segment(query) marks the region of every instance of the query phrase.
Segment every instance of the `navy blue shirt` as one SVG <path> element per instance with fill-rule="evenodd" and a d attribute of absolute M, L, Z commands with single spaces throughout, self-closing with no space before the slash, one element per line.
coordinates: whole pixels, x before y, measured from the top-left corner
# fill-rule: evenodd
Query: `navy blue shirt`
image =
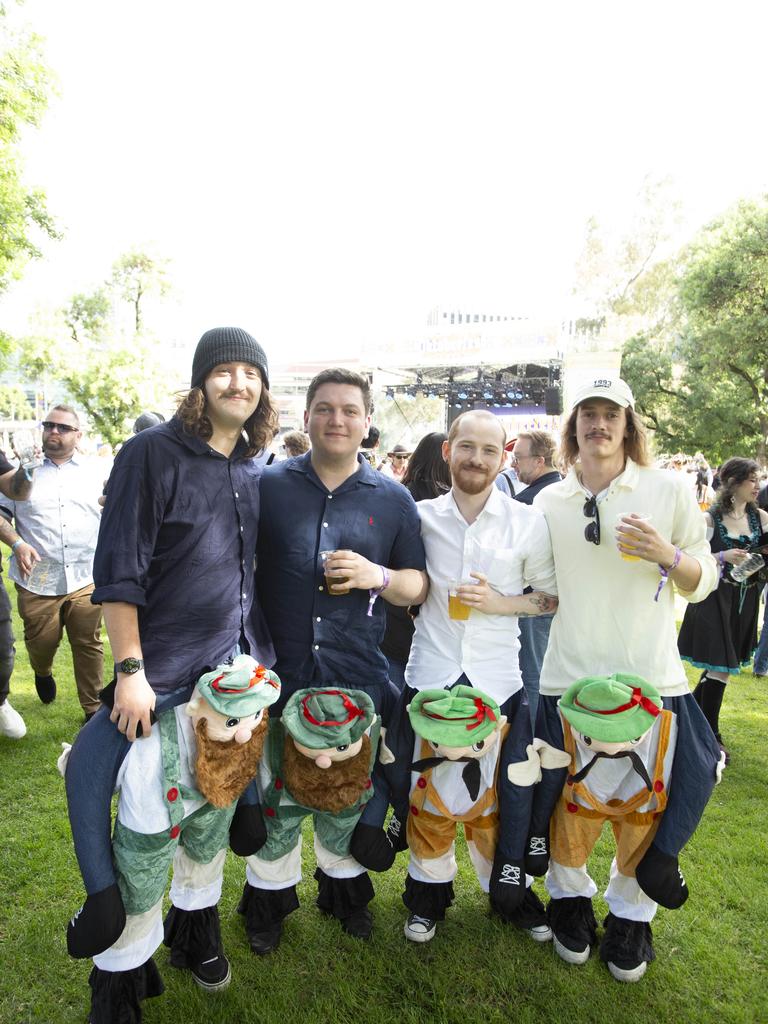
<path fill-rule="evenodd" d="M 124 602 L 137 606 L 140 637 L 148 682 L 161 695 L 195 683 L 201 673 L 218 665 L 243 639 L 256 659 L 272 660 L 256 628 L 257 616 L 253 615 L 255 546 L 259 514 L 258 480 L 263 466 L 244 457 L 245 443 L 242 439 L 228 459 L 205 442 L 185 432 L 177 416 L 170 421 L 139 433 L 124 445 L 114 462 L 94 560 L 94 603 Z"/>
<path fill-rule="evenodd" d="M 261 523 L 258 540 L 257 582 L 261 605 L 276 651 L 275 669 L 286 688 L 335 683 L 353 686 L 377 686 L 388 681 L 388 663 L 379 649 L 385 628 L 384 598 L 376 600 L 371 617 L 367 616 L 369 593 L 355 588 L 346 595 L 331 596 L 326 590 L 320 550 L 348 549 L 390 569 L 425 569 L 425 559 L 416 504 L 404 486 L 378 472 L 358 455 L 359 470 L 330 493 L 312 469 L 310 453 L 266 467 L 261 478 Z"/>

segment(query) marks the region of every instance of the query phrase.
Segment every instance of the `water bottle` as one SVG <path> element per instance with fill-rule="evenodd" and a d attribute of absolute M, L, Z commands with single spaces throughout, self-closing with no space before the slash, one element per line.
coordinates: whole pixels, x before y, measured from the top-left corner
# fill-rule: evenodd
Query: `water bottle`
<path fill-rule="evenodd" d="M 732 579 L 737 582 L 742 582 L 759 570 L 765 565 L 765 561 L 759 553 L 753 552 L 746 557 L 741 563 L 732 567 L 730 574 Z"/>

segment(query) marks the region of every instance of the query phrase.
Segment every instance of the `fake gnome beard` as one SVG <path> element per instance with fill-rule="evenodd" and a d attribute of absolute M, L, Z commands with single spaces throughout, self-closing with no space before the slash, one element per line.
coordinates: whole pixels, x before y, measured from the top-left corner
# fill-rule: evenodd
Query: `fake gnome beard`
<path fill-rule="evenodd" d="M 268 711 L 265 707 L 262 720 L 246 743 L 240 744 L 233 739 L 225 742 L 210 739 L 207 734 L 207 721 L 203 718 L 196 723 L 195 732 L 197 741 L 196 778 L 199 791 L 214 807 L 225 808 L 241 796 L 249 783 L 257 774 L 267 730 Z"/>
<path fill-rule="evenodd" d="M 290 736 L 285 739 L 283 760 L 285 784 L 294 800 L 308 808 L 335 813 L 353 805 L 369 784 L 370 776 L 370 738 L 363 734 L 361 748 L 358 754 L 347 760 L 332 763 L 328 769 L 321 769 L 309 758 L 297 750 Z"/>

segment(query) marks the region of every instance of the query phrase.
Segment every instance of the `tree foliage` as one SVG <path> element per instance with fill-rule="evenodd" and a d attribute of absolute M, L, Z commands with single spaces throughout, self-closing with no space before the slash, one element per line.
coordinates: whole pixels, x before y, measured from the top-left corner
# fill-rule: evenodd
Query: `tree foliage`
<path fill-rule="evenodd" d="M 125 440 L 131 421 L 144 409 L 165 406 L 168 397 L 164 390 L 165 376 L 156 358 L 156 344 L 143 326 L 143 298 L 151 292 L 163 293 L 168 289 L 164 264 L 141 252 L 132 252 L 116 261 L 112 275 L 106 283 L 90 291 L 75 294 L 58 314 L 58 323 L 47 334 L 21 339 L 18 354 L 20 367 L 29 379 L 61 385 L 76 406 L 87 414 L 96 431 L 113 446 Z M 131 326 L 127 332 L 121 328 L 121 301 L 129 304 Z"/>
<path fill-rule="evenodd" d="M 54 223 L 46 208 L 44 192 L 28 187 L 23 178 L 23 166 L 18 147 L 24 127 L 38 125 L 46 106 L 51 86 L 51 76 L 42 59 L 40 39 L 29 31 L 11 29 L 5 7 L 0 5 L 0 31 L 3 41 L 0 45 L 0 292 L 4 291 L 12 280 L 19 277 L 27 261 L 41 255 L 35 240 L 36 235 L 58 236 Z"/>
<path fill-rule="evenodd" d="M 24 391 L 19 385 L 0 385 L 0 417 L 4 419 L 17 420 L 34 419 L 35 411 L 28 401 Z"/>

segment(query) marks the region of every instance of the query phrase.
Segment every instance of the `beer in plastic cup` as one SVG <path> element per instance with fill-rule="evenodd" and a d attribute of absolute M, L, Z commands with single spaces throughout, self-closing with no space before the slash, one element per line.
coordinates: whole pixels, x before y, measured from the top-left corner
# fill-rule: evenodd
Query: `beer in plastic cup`
<path fill-rule="evenodd" d="M 468 620 L 471 609 L 470 606 L 463 603 L 460 599 L 457 593 L 458 587 L 462 585 L 462 581 L 456 580 L 451 580 L 449 584 L 448 595 L 448 606 L 449 618 L 453 620 Z M 475 581 L 466 581 L 469 582 L 477 582 Z"/>
<path fill-rule="evenodd" d="M 342 588 L 349 580 L 348 576 L 333 574 L 329 574 L 327 564 L 330 557 L 336 553 L 336 549 L 321 551 L 320 556 L 323 562 L 327 593 L 332 596 L 342 596 L 347 594 L 351 591 L 349 587 Z M 337 589 L 331 589 L 332 586 Z"/>
<path fill-rule="evenodd" d="M 649 522 L 652 518 L 651 514 L 631 512 L 623 512 L 618 514 L 615 521 L 617 529 L 619 526 L 626 527 L 630 525 L 622 521 L 625 517 L 634 519 L 636 521 L 640 521 Z M 640 561 L 639 556 L 620 551 L 621 558 L 627 561 Z M 625 535 L 621 535 L 623 544 L 627 547 L 632 547 L 628 542 L 629 538 Z M 618 542 L 618 534 L 617 536 L 617 544 Z"/>

